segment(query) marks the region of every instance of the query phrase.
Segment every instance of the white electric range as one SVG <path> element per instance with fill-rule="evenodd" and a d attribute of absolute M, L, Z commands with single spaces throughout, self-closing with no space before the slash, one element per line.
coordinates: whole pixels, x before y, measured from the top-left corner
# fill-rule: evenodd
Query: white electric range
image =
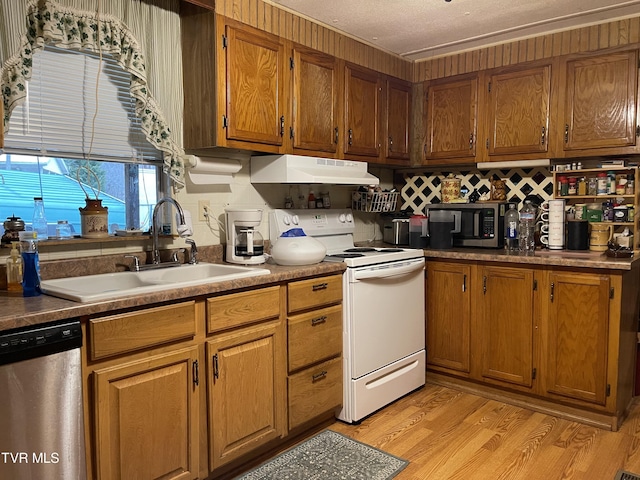
<path fill-rule="evenodd" d="M 351 209 L 310 209 L 306 210 L 274 210 L 269 214 L 270 239 L 276 239 L 284 232 L 293 228 L 302 228 L 305 233 L 323 243 L 327 249 L 326 261 L 344 262 L 347 267 L 343 277 L 343 354 L 344 392 L 343 407 L 338 418 L 346 422 L 355 423 L 400 397 L 424 385 L 426 364 L 425 341 L 424 255 L 421 249 L 356 247 L 354 243 L 355 221 Z"/>

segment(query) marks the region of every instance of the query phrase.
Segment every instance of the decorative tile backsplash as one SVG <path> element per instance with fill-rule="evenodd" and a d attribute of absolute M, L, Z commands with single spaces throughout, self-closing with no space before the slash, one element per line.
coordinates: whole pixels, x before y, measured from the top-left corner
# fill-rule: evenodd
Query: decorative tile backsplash
<path fill-rule="evenodd" d="M 528 168 L 498 169 L 480 170 L 473 168 L 462 170 L 445 170 L 418 172 L 410 172 L 403 175 L 405 181 L 401 191 L 401 209 L 413 212 L 423 212 L 428 203 L 441 203 L 440 188 L 441 180 L 451 172 L 461 179 L 461 190 L 468 190 L 467 197 L 475 188 L 481 195 L 490 191 L 490 180 L 497 177 L 505 181 L 507 188 L 507 201 L 521 203 L 527 196 L 536 195 L 543 201 L 552 198 L 554 188 L 552 174 L 547 167 Z"/>

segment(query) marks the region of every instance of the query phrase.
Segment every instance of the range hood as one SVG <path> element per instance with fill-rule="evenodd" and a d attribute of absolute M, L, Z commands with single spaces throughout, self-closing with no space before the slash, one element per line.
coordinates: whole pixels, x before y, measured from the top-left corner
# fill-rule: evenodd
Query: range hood
<path fill-rule="evenodd" d="M 379 185 L 379 179 L 367 172 L 367 163 L 358 161 L 332 159 L 287 154 L 283 155 L 251 156 L 251 183 L 289 183 L 312 184 L 359 185 Z"/>

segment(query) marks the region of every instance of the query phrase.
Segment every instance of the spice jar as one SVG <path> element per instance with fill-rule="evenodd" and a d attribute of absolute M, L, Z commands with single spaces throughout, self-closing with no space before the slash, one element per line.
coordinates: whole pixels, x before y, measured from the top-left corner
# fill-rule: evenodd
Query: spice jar
<path fill-rule="evenodd" d="M 632 174 L 628 174 L 627 177 L 627 181 L 626 185 L 625 190 L 626 195 L 634 195 L 635 193 L 634 179 L 634 175 Z"/>
<path fill-rule="evenodd" d="M 578 182 L 578 195 L 583 196 L 587 195 L 587 185 L 585 177 L 581 177 L 579 181 Z"/>
<path fill-rule="evenodd" d="M 597 195 L 607 195 L 608 191 L 608 178 L 606 173 L 604 172 L 600 172 L 597 176 Z"/>
<path fill-rule="evenodd" d="M 597 180 L 595 177 L 591 177 L 588 181 L 588 186 L 587 190 L 589 196 L 593 196 L 597 194 Z"/>
<path fill-rule="evenodd" d="M 568 181 L 568 194 L 571 195 L 576 195 L 577 193 L 577 180 L 575 177 L 571 177 Z"/>
<path fill-rule="evenodd" d="M 564 196 L 568 195 L 568 179 L 564 176 L 559 176 L 558 179 L 558 184 L 559 182 L 558 188 L 558 192 L 560 196 Z"/>

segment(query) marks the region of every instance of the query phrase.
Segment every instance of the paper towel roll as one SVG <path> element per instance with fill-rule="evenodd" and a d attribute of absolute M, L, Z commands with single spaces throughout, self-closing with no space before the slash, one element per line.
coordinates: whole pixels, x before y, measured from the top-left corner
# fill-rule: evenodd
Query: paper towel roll
<path fill-rule="evenodd" d="M 185 155 L 185 165 L 189 167 L 187 172 L 191 181 L 195 184 L 201 185 L 214 184 L 227 184 L 231 182 L 233 174 L 238 172 L 241 168 L 241 162 L 237 160 L 189 155 Z"/>

